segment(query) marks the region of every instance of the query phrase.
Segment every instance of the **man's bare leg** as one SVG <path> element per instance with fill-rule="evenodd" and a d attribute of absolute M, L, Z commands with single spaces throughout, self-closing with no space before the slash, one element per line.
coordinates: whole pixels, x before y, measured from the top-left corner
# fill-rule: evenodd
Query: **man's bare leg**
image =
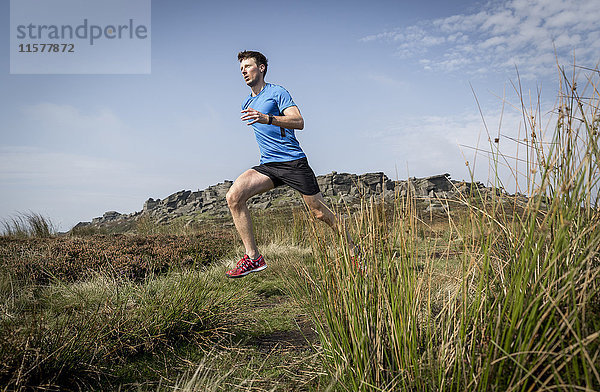
<path fill-rule="evenodd" d="M 252 225 L 251 216 L 246 203 L 248 199 L 255 195 L 262 193 L 274 188 L 273 182 L 269 177 L 258 172 L 253 169 L 249 169 L 238 177 L 226 195 L 226 199 L 233 218 L 235 226 L 242 240 L 245 247 L 246 254 L 250 257 L 254 259 L 258 258 L 260 254 L 257 247 Z"/>
<path fill-rule="evenodd" d="M 328 224 L 331 228 L 340 233 L 344 234 L 350 246 L 351 255 L 354 256 L 357 251 L 356 246 L 353 241 L 344 222 L 328 208 L 321 193 L 320 192 L 315 195 L 307 196 L 308 195 L 303 195 L 304 200 L 313 214 L 314 214 L 316 218 Z"/>

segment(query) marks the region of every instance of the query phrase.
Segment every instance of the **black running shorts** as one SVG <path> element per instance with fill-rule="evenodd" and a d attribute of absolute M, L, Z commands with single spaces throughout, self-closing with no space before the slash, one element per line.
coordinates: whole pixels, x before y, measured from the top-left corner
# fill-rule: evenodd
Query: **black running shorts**
<path fill-rule="evenodd" d="M 314 195 L 320 192 L 316 177 L 309 165 L 306 157 L 296 160 L 284 162 L 271 162 L 252 167 L 256 171 L 269 177 L 273 182 L 276 187 L 283 185 L 287 185 L 305 195 L 309 196 Z"/>

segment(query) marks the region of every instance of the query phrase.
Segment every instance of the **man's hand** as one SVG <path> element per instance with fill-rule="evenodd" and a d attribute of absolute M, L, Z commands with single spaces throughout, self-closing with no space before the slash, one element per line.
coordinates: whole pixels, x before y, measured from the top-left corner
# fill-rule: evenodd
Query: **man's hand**
<path fill-rule="evenodd" d="M 272 125 L 288 129 L 293 129 L 302 130 L 304 127 L 304 121 L 297 106 L 291 106 L 283 110 L 283 115 L 273 117 Z M 249 108 L 241 111 L 242 115 L 240 120 L 249 121 L 246 125 L 251 125 L 255 123 L 268 124 L 269 116 L 258 111 L 252 108 Z"/>
<path fill-rule="evenodd" d="M 262 113 L 252 108 L 247 108 L 249 109 L 242 110 L 241 113 L 242 113 L 241 120 L 244 121 L 248 121 L 247 125 L 251 125 L 258 122 L 258 123 L 267 124 L 268 122 L 268 115 Z"/>

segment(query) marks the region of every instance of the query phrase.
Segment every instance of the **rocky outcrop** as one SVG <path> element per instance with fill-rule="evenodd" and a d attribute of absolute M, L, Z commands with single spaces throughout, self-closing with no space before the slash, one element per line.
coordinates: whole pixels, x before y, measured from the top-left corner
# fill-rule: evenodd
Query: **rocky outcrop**
<path fill-rule="evenodd" d="M 323 196 L 332 204 L 342 203 L 352 205 L 359 202 L 361 198 L 382 197 L 387 201 L 392 201 L 397 196 L 404 197 L 410 194 L 422 199 L 429 199 L 426 212 L 446 211 L 448 206 L 439 200 L 455 198 L 460 194 L 467 194 L 476 190 L 487 190 L 483 184 L 479 183 L 460 182 L 451 180 L 449 174 L 445 174 L 421 178 L 412 178 L 402 181 L 392 181 L 382 172 L 368 173 L 360 175 L 334 172 L 316 177 Z M 175 193 L 161 200 L 150 198 L 144 202 L 142 211 L 129 214 L 121 214 L 115 211 L 106 212 L 102 217 L 95 218 L 90 222 L 81 222 L 76 227 L 94 226 L 99 227 L 132 223 L 143 217 L 159 224 L 165 224 L 181 217 L 200 220 L 204 217 L 230 216 L 225 197 L 233 182 L 226 181 L 195 192 L 184 190 Z M 297 192 L 286 186 L 282 186 L 252 198 L 248 202 L 249 209 L 257 210 L 287 206 L 302 205 L 302 200 Z"/>

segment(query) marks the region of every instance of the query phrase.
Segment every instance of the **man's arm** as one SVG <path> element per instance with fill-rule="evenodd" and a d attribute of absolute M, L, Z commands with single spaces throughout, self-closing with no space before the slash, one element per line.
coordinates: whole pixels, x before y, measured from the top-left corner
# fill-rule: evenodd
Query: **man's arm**
<path fill-rule="evenodd" d="M 283 110 L 282 116 L 273 116 L 272 124 L 284 128 L 302 130 L 304 127 L 304 121 L 297 106 L 291 106 Z M 241 120 L 245 121 L 249 120 L 248 125 L 256 123 L 268 124 L 269 116 L 258 111 L 252 108 L 249 108 L 241 111 L 242 115 Z"/>

